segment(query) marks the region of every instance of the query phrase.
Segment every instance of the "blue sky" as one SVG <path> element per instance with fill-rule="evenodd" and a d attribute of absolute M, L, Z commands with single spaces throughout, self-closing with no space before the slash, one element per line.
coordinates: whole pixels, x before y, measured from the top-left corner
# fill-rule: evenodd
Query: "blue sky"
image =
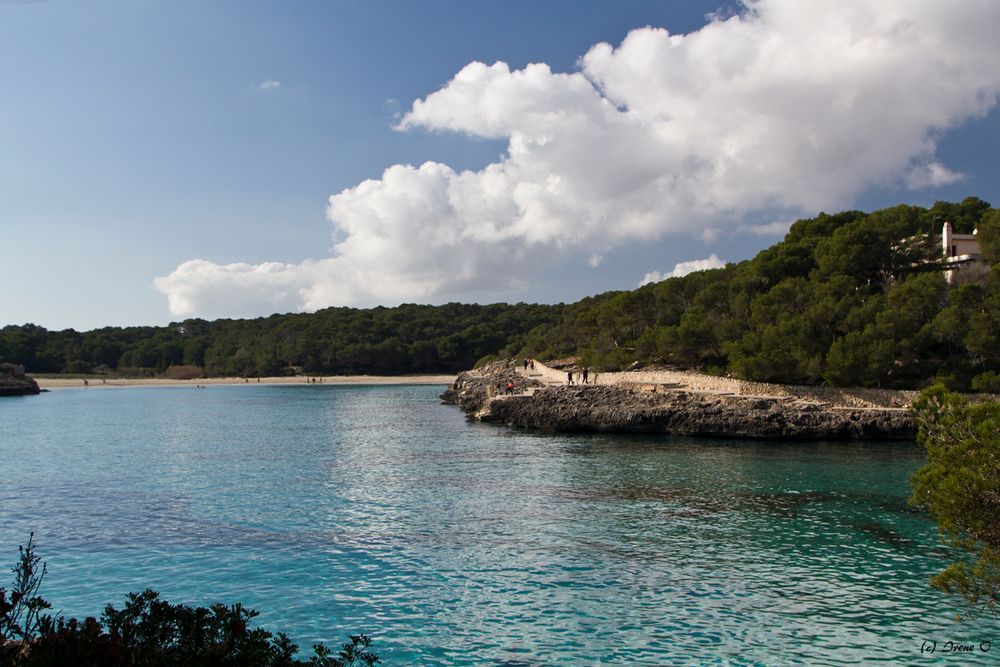
<path fill-rule="evenodd" d="M 852 49 L 790 38 L 819 25 L 835 37 L 840 2 L 805 13 L 768 0 L 756 18 L 730 2 L 212 2 L 0 1 L 0 248 L 0 324 L 36 323 L 51 328 L 164 323 L 189 317 L 251 316 L 334 305 L 451 301 L 570 301 L 599 291 L 634 288 L 647 274 L 668 275 L 678 263 L 711 258 L 738 262 L 776 241 L 789 221 L 825 210 L 956 200 L 970 194 L 1000 203 L 1000 117 L 995 109 L 998 53 L 976 26 L 997 26 L 996 8 L 974 1 L 948 8 L 966 21 L 948 22 L 922 3 L 884 3 L 885 31 L 870 16 L 844 19 Z M 885 58 L 884 40 L 910 23 L 917 27 Z M 963 44 L 968 53 L 937 53 L 934 44 Z M 905 121 L 887 120 L 888 108 Z"/>

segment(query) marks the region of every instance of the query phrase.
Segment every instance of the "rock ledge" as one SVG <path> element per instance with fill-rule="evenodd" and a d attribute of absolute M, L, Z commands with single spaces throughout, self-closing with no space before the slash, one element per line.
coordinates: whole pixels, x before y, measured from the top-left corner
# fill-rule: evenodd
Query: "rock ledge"
<path fill-rule="evenodd" d="M 443 402 L 457 405 L 473 418 L 482 421 L 501 422 L 511 426 L 566 431 L 628 432 L 759 439 L 914 439 L 915 425 L 908 409 L 904 407 L 876 406 L 861 407 L 818 402 L 810 396 L 796 397 L 793 392 L 767 396 L 736 395 L 725 392 L 697 391 L 685 386 L 633 382 L 593 385 L 568 385 L 534 380 L 522 367 L 511 362 L 494 362 L 480 369 L 460 374 L 453 385 L 442 395 Z M 507 388 L 508 382 L 515 382 L 515 393 L 511 395 L 498 391 L 498 387 Z"/>
<path fill-rule="evenodd" d="M 23 367 L 18 365 L 6 363 L 0 364 L 0 396 L 36 395 L 40 393 L 40 389 L 36 381 L 32 378 L 25 375 Z"/>

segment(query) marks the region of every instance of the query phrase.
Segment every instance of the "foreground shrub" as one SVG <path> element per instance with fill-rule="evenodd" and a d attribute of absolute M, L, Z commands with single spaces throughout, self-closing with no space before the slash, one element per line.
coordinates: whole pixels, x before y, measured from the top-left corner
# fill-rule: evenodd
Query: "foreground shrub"
<path fill-rule="evenodd" d="M 927 462 L 913 477 L 913 502 L 926 506 L 937 522 L 943 538 L 966 555 L 933 578 L 932 584 L 943 591 L 961 595 L 969 606 L 971 615 L 984 612 L 1000 613 L 1000 402 L 971 403 L 966 399 L 937 386 L 924 391 L 912 407 L 918 427 L 918 439 L 927 451 Z"/>
<path fill-rule="evenodd" d="M 288 665 L 305 664 L 326 667 L 373 666 L 381 661 L 370 649 L 371 639 L 365 635 L 351 635 L 337 655 L 321 643 L 313 646 L 314 654 L 306 663 L 293 659 L 299 648 L 284 634 L 251 627 L 250 622 L 259 613 L 238 603 L 231 605 L 215 604 L 207 608 L 168 603 L 152 590 L 129 594 L 122 610 L 108 604 L 100 618 L 88 617 L 81 621 L 61 617 L 57 619 L 43 613 L 52 606 L 38 594 L 47 568 L 36 554 L 32 534 L 27 545 L 20 547 L 19 563 L 13 568 L 14 580 L 10 590 L 0 588 L 0 667 L 101 666 L 219 665 L 281 667 Z"/>

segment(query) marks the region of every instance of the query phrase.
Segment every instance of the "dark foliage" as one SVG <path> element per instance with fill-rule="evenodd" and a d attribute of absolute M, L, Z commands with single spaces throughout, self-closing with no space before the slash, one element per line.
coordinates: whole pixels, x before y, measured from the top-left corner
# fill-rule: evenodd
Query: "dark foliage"
<path fill-rule="evenodd" d="M 946 542 L 962 551 L 968 557 L 954 563 L 932 579 L 933 585 L 946 592 L 961 595 L 968 605 L 972 616 L 985 611 L 1000 616 L 1000 474 L 1000 404 L 994 402 L 972 403 L 938 385 L 923 392 L 913 408 L 919 431 L 918 438 L 927 451 L 927 463 L 913 476 L 913 503 L 926 506 L 934 517 Z"/>
<path fill-rule="evenodd" d="M 941 379 L 960 389 L 1000 387 L 1000 269 L 947 284 L 942 271 L 939 230 L 946 219 L 952 222 L 956 232 L 967 233 L 978 227 L 986 261 L 1000 261 L 1000 212 L 972 196 L 959 204 L 940 202 L 928 209 L 903 205 L 870 213 L 851 211 L 796 221 L 782 241 L 744 262 L 647 285 L 637 290 L 599 295 L 565 307 L 560 321 L 529 333 L 523 354 L 545 359 L 579 354 L 583 364 L 601 370 L 619 370 L 651 363 L 706 370 L 754 380 L 789 383 L 908 388 L 925 386 Z"/>
<path fill-rule="evenodd" d="M 56 667 L 71 665 L 82 667 L 171 666 L 215 666 L 219 665 L 277 667 L 306 664 L 321 667 L 372 667 L 381 661 L 370 649 L 372 641 L 367 635 L 352 635 L 336 655 L 322 643 L 313 646 L 314 654 L 306 663 L 293 658 L 300 648 L 284 634 L 251 627 L 250 622 L 259 613 L 240 604 L 194 608 L 161 600 L 158 593 L 150 589 L 128 595 L 122 610 L 108 604 L 99 620 L 90 616 L 82 620 L 57 618 L 42 614 L 52 606 L 38 594 L 47 567 L 35 553 L 32 534 L 26 547 L 21 547 L 18 564 L 13 568 L 14 579 L 10 592 L 0 587 L 0 667 Z"/>
<path fill-rule="evenodd" d="M 525 336 L 536 327 L 557 321 L 562 306 L 514 304 L 425 306 L 406 304 L 393 308 L 329 308 L 310 314 L 286 314 L 248 320 L 188 320 L 165 327 L 104 328 L 82 333 L 73 330 L 51 331 L 31 324 L 0 328 L 0 360 L 16 361 L 34 373 L 85 373 L 104 372 L 158 374 L 173 366 L 202 367 L 206 376 L 259 376 L 289 374 L 393 374 L 455 372 L 470 368 L 482 357 L 495 354 L 510 355 L 523 345 Z"/>
<path fill-rule="evenodd" d="M 44 611 L 52 606 L 38 593 L 47 571 L 46 566 L 35 553 L 34 536 L 32 532 L 26 545 L 19 546 L 19 562 L 11 569 L 14 576 L 10 590 L 0 587 L 0 644 L 10 641 L 33 641 L 47 621 Z"/>

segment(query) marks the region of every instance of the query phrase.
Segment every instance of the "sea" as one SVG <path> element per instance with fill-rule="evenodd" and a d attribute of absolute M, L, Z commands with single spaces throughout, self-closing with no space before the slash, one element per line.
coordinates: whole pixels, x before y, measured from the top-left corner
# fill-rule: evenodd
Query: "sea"
<path fill-rule="evenodd" d="M 240 602 L 257 610 L 261 627 L 287 633 L 307 657 L 315 641 L 336 648 L 351 634 L 365 633 L 385 665 L 1000 665 L 1000 624 L 989 618 L 969 618 L 959 601 L 930 587 L 928 579 L 957 555 L 942 544 L 930 516 L 908 503 L 910 476 L 922 465 L 923 451 L 913 442 L 774 442 L 658 436 L 550 433 L 477 423 L 437 398 L 444 387 L 325 385 L 91 388 L 58 389 L 38 396 L 0 399 L 0 587 L 31 534 L 48 569 L 41 593 L 65 617 L 99 616 L 107 603 L 121 607 L 127 593 L 153 588 L 171 602 L 193 605 Z"/>

